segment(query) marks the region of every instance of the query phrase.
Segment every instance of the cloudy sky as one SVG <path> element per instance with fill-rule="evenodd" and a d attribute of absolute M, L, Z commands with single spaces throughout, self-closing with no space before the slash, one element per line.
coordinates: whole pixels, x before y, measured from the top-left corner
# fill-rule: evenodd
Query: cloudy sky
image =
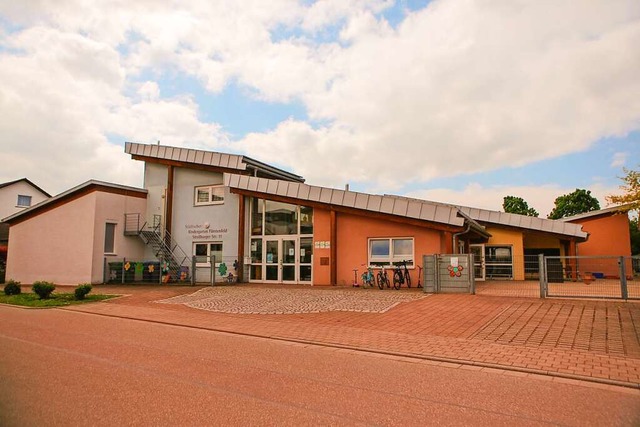
<path fill-rule="evenodd" d="M 554 198 L 580 188 L 590 189 L 606 207 L 604 195 L 617 191 L 623 167 L 640 167 L 640 9 L 637 0 L 528 1 L 524 0 L 328 0 L 324 1 L 262 0 L 99 1 L 89 0 L 0 1 L 0 182 L 27 177 L 54 195 L 91 178 L 142 187 L 142 165 L 123 153 L 125 140 L 245 154 L 304 176 L 308 183 L 378 193 L 391 193 L 500 210 L 503 195 L 521 196 L 544 217 L 552 209 Z"/>

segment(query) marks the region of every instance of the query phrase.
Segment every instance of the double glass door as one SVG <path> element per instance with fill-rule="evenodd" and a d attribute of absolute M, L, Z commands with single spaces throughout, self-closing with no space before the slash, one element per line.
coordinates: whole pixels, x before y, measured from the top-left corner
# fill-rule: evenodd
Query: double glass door
<path fill-rule="evenodd" d="M 296 283 L 296 238 L 280 237 L 282 238 L 264 238 L 265 254 L 265 276 L 264 280 L 267 282 L 286 283 Z"/>

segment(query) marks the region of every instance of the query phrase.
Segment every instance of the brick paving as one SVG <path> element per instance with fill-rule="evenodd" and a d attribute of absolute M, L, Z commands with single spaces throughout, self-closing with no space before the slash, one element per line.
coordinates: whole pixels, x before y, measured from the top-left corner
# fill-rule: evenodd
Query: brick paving
<path fill-rule="evenodd" d="M 640 388 L 640 304 L 609 301 L 548 300 L 524 298 L 459 295 L 425 295 L 417 290 L 391 290 L 252 285 L 235 285 L 209 288 L 112 286 L 96 287 L 95 292 L 128 294 L 128 296 L 101 303 L 72 306 L 69 310 L 177 324 L 221 331 L 308 342 L 431 359 L 456 361 L 468 365 L 488 366 L 617 383 Z M 240 307 L 245 314 L 233 311 L 233 306 Z M 332 305 L 341 311 L 330 311 Z"/>

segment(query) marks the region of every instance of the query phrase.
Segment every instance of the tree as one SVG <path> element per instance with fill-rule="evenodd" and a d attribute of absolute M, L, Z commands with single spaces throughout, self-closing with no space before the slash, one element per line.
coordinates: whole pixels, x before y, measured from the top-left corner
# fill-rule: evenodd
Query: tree
<path fill-rule="evenodd" d="M 504 212 L 529 216 L 538 217 L 539 213 L 534 209 L 529 207 L 527 202 L 523 198 L 514 196 L 505 196 L 503 199 L 503 208 Z"/>
<path fill-rule="evenodd" d="M 607 201 L 612 204 L 630 204 L 628 210 L 640 210 L 640 171 L 635 171 L 630 169 L 622 168 L 626 176 L 619 178 L 626 184 L 619 187 L 626 193 L 622 195 L 611 195 L 605 197 Z"/>
<path fill-rule="evenodd" d="M 597 199 L 591 195 L 591 190 L 577 189 L 574 192 L 557 197 L 554 202 L 555 206 L 554 208 L 548 216 L 549 219 L 557 219 L 571 216 L 600 209 L 600 205 Z"/>

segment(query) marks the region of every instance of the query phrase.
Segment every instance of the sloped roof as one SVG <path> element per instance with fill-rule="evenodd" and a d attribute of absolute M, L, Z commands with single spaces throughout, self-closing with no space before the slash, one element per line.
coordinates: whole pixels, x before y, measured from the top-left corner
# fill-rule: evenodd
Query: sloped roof
<path fill-rule="evenodd" d="M 455 207 L 459 212 L 468 216 L 479 223 L 500 225 L 536 231 L 540 231 L 584 239 L 588 238 L 588 233 L 582 231 L 581 226 L 576 224 L 567 223 L 560 221 L 527 216 L 496 211 L 478 208 L 468 207 L 437 202 L 430 202 L 437 204 Z M 410 200 L 421 200 L 399 196 L 386 195 L 390 197 L 402 198 Z"/>
<path fill-rule="evenodd" d="M 0 188 L 7 187 L 9 186 L 17 183 L 23 181 L 27 183 L 34 188 L 42 193 L 48 197 L 51 197 L 51 195 L 38 186 L 36 185 L 28 179 L 26 178 L 22 178 L 20 179 L 4 183 L 0 183 Z"/>
<path fill-rule="evenodd" d="M 572 216 L 558 219 L 561 221 L 572 222 L 577 220 L 584 219 L 604 215 L 610 214 L 621 213 L 629 211 L 633 206 L 632 202 L 627 204 L 618 205 L 603 209 L 588 212 Z"/>
<path fill-rule="evenodd" d="M 9 223 L 26 217 L 36 215 L 40 212 L 44 211 L 49 207 L 54 207 L 58 205 L 66 203 L 66 200 L 72 199 L 73 196 L 84 191 L 89 191 L 93 189 L 105 191 L 112 191 L 124 194 L 136 194 L 142 197 L 146 197 L 147 190 L 143 189 L 95 180 L 90 180 L 30 207 L 9 216 L 0 221 Z"/>
<path fill-rule="evenodd" d="M 461 227 L 465 225 L 465 218 L 458 214 L 458 209 L 453 206 L 424 201 L 388 196 L 384 196 L 310 185 L 302 183 L 231 174 L 225 174 L 224 185 L 237 189 L 306 201 L 315 202 L 379 213 L 394 215 L 403 217 Z"/>
<path fill-rule="evenodd" d="M 251 169 L 259 171 L 275 178 L 290 181 L 304 182 L 304 178 L 300 176 L 256 160 L 246 156 L 194 149 L 152 144 L 146 144 L 126 142 L 125 147 L 125 152 L 134 156 L 139 156 L 152 159 L 159 159 L 217 168 L 232 170 L 241 173 Z"/>

